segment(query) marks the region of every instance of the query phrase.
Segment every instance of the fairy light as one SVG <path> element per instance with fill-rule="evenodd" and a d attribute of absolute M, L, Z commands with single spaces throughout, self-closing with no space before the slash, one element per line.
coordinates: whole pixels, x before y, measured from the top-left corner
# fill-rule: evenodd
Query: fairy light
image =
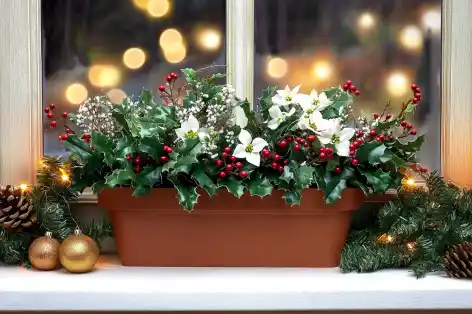
<path fill-rule="evenodd" d="M 318 79 L 322 81 L 326 80 L 330 78 L 333 72 L 333 65 L 328 61 L 324 60 L 320 60 L 320 61 L 315 62 L 312 67 L 312 74 Z"/>
<path fill-rule="evenodd" d="M 403 48 L 410 51 L 417 52 L 421 50 L 423 46 L 423 34 L 420 28 L 414 25 L 408 25 L 403 28 L 400 32 L 399 37 L 399 41 Z"/>
<path fill-rule="evenodd" d="M 82 84 L 78 83 L 73 83 L 67 87 L 65 94 L 66 99 L 72 104 L 77 105 L 82 103 L 87 99 L 88 95 L 88 91 L 86 87 Z"/>
<path fill-rule="evenodd" d="M 67 172 L 67 171 L 63 169 L 59 169 L 59 170 L 61 173 L 61 178 L 62 182 L 66 183 L 70 181 L 70 177 Z"/>
<path fill-rule="evenodd" d="M 26 184 L 20 184 L 20 188 L 23 192 L 27 190 L 28 189 L 28 185 Z"/>
<path fill-rule="evenodd" d="M 221 32 L 219 29 L 212 27 L 204 27 L 206 28 L 201 28 L 197 30 L 196 37 L 196 42 L 199 47 L 203 50 L 210 51 L 215 51 L 219 49 L 221 45 L 221 41 L 222 37 Z"/>
<path fill-rule="evenodd" d="M 170 5 L 169 0 L 149 0 L 146 6 L 146 10 L 150 17 L 156 18 L 160 18 L 165 16 L 169 13 L 170 9 Z"/>
<path fill-rule="evenodd" d="M 377 238 L 377 242 L 383 244 L 387 244 L 392 243 L 394 239 L 393 236 L 387 234 L 383 234 Z"/>
<path fill-rule="evenodd" d="M 416 247 L 416 243 L 414 242 L 408 242 L 406 245 L 406 246 L 409 251 L 414 251 L 415 247 Z"/>
<path fill-rule="evenodd" d="M 423 27 L 427 30 L 431 30 L 434 34 L 436 34 L 440 33 L 441 29 L 441 13 L 440 8 L 431 8 L 429 9 L 423 13 L 421 18 Z"/>
<path fill-rule="evenodd" d="M 283 77 L 287 74 L 288 70 L 288 64 L 286 60 L 282 58 L 278 57 L 274 57 L 276 58 L 270 58 L 268 62 L 267 63 L 267 73 L 270 77 L 278 79 Z"/>
<path fill-rule="evenodd" d="M 137 47 L 133 47 L 128 49 L 124 52 L 122 59 L 123 59 L 123 61 L 124 65 L 130 69 L 134 70 L 142 67 L 146 61 L 146 54 L 143 49 Z"/>
<path fill-rule="evenodd" d="M 405 183 L 406 183 L 407 186 L 411 186 L 411 187 L 416 185 L 416 183 L 414 179 L 412 178 L 408 178 Z"/>
<path fill-rule="evenodd" d="M 360 30 L 366 31 L 371 29 L 376 26 L 376 19 L 372 13 L 368 12 L 363 12 L 359 17 L 357 21 L 357 24 Z"/>

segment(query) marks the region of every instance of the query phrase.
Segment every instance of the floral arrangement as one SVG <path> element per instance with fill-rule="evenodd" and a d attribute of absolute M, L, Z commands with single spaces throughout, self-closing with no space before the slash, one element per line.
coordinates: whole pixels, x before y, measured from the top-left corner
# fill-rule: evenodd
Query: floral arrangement
<path fill-rule="evenodd" d="M 91 98 L 81 105 L 77 114 L 69 116 L 81 130 L 75 132 L 67 126 L 67 133 L 61 136 L 65 146 L 79 166 L 73 168 L 72 183 L 78 191 L 90 186 L 97 192 L 106 187 L 129 186 L 134 188 L 134 196 L 146 195 L 153 187 L 175 187 L 180 204 L 189 211 L 198 201 L 200 189 L 212 196 L 222 187 L 239 198 L 245 193 L 262 197 L 270 194 L 275 189 L 283 190 L 286 203 L 291 205 L 300 204 L 302 189 L 315 188 L 324 190 L 324 199 L 329 204 L 339 199 L 346 187 L 360 188 L 366 193 L 384 193 L 387 189 L 400 187 L 404 169 L 418 167 L 415 158 L 425 139 L 406 120 L 421 100 L 421 89 L 412 84 L 413 97 L 402 105 L 397 116 L 390 113 L 391 106 L 388 102 L 381 114 L 354 116 L 353 98 L 361 93 L 349 80 L 342 85 L 329 88 L 320 93 L 313 90 L 309 95 L 300 93 L 299 87 L 277 90 L 271 87 L 263 91 L 259 102 L 260 112 L 253 112 L 250 102 L 237 98 L 231 86 L 216 82 L 225 75 L 200 76 L 198 70 L 184 69 L 185 86 L 176 89 L 177 74 L 169 73 L 166 84 L 158 87 L 162 104 L 157 103 L 150 91 L 145 91 L 137 98 L 125 98 L 121 104 L 112 105 L 106 97 Z"/>

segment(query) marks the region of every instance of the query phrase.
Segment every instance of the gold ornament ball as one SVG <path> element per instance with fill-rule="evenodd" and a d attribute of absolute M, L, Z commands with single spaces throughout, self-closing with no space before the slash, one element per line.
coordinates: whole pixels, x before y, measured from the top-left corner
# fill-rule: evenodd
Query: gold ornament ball
<path fill-rule="evenodd" d="M 45 236 L 38 238 L 32 242 L 29 248 L 28 252 L 28 256 L 31 263 L 34 268 L 45 271 L 50 270 L 56 269 L 59 265 L 59 261 L 58 254 L 60 243 L 56 239 L 52 238 L 52 233 L 47 231 Z"/>
<path fill-rule="evenodd" d="M 83 273 L 91 271 L 98 260 L 99 256 L 99 249 L 97 243 L 91 238 L 82 234 L 80 230 L 76 229 L 74 234 L 66 238 L 61 245 L 59 249 L 59 258 L 62 265 L 67 271 L 74 273 Z"/>

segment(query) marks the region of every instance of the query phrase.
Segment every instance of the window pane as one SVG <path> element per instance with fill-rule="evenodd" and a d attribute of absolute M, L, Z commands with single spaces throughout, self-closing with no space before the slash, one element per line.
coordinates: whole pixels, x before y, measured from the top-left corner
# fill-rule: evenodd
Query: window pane
<path fill-rule="evenodd" d="M 138 95 L 143 87 L 157 94 L 157 87 L 162 83 L 169 72 L 178 72 L 181 68 L 190 67 L 199 68 L 215 64 L 225 64 L 225 0 L 68 0 L 64 1 L 50 0 L 42 0 L 42 36 L 44 79 L 44 108 L 54 103 L 56 107 L 54 117 L 48 120 L 45 116 L 44 154 L 63 154 L 64 150 L 58 139 L 59 134 L 64 133 L 64 120 L 60 118 L 63 112 L 76 112 L 80 103 L 87 97 L 107 94 L 113 103 L 120 102 L 125 95 Z M 224 72 L 224 68 L 209 68 L 207 73 Z M 58 124 L 55 129 L 48 127 L 53 120 Z"/>
<path fill-rule="evenodd" d="M 392 113 L 397 113 L 402 101 L 411 97 L 410 83 L 416 82 L 423 89 L 423 99 L 414 117 L 415 128 L 421 133 L 427 132 L 427 140 L 420 155 L 421 163 L 431 169 L 440 169 L 440 102 L 441 44 L 441 0 L 360 0 L 356 1 L 336 0 L 255 0 L 255 43 L 256 47 L 255 66 L 255 96 L 260 95 L 261 90 L 267 85 L 276 85 L 282 88 L 287 84 L 293 87 L 302 83 L 301 91 L 307 93 L 313 88 L 324 89 L 351 79 L 361 91 L 361 96 L 355 99 L 357 110 L 367 113 L 382 111 L 387 100 L 391 100 Z"/>

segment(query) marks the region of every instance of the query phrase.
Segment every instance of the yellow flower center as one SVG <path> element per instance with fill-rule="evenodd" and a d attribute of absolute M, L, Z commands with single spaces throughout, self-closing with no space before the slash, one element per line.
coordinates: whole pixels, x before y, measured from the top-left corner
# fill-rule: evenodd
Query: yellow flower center
<path fill-rule="evenodd" d="M 246 147 L 245 151 L 250 153 L 253 152 L 253 144 L 248 144 Z"/>
<path fill-rule="evenodd" d="M 193 139 L 198 138 L 198 136 L 197 132 L 196 132 L 192 130 L 188 131 L 184 136 L 185 139 Z"/>
<path fill-rule="evenodd" d="M 310 121 L 309 123 L 309 127 L 313 129 L 313 130 L 317 130 L 317 126 L 316 125 L 314 122 Z"/>
<path fill-rule="evenodd" d="M 339 144 L 340 142 L 340 137 L 338 135 L 334 134 L 331 139 L 331 144 Z"/>
<path fill-rule="evenodd" d="M 314 110 L 310 108 L 310 109 L 307 110 L 306 113 L 311 114 L 315 111 Z"/>
<path fill-rule="evenodd" d="M 317 106 L 318 104 L 319 106 L 320 101 L 317 99 L 313 99 L 312 104 Z"/>
<path fill-rule="evenodd" d="M 293 98 L 289 95 L 285 97 L 286 102 L 287 101 L 291 101 L 292 99 Z"/>

